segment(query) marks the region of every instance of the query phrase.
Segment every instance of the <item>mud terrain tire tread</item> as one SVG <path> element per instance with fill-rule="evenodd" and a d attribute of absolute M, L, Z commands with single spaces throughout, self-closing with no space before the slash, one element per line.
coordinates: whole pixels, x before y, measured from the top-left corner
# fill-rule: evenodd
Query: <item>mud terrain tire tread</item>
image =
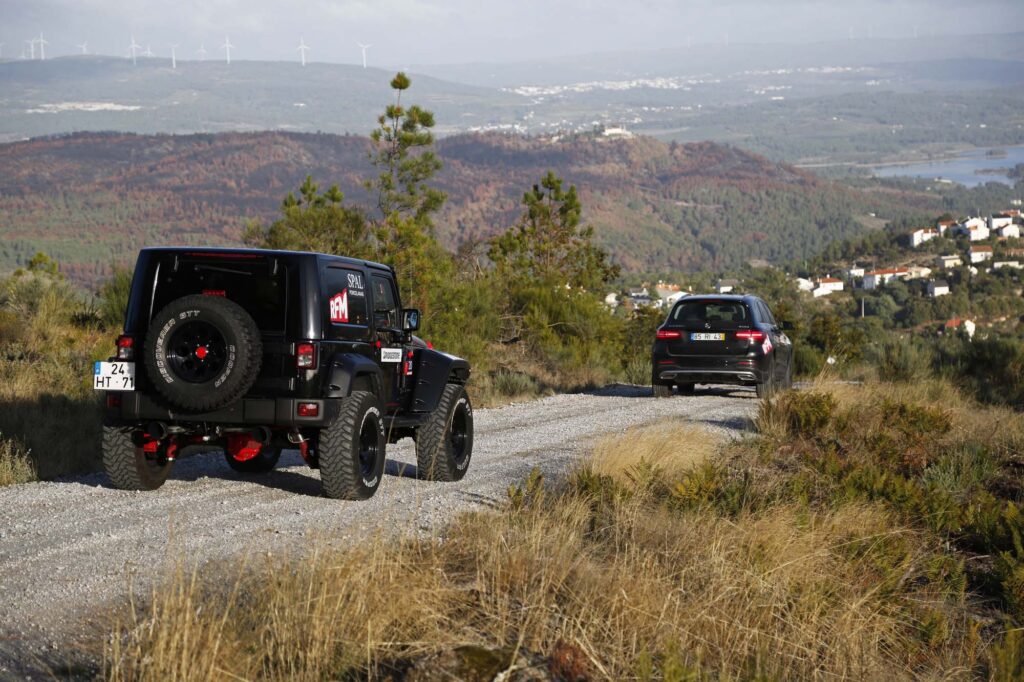
<path fill-rule="evenodd" d="M 464 387 L 460 384 L 447 383 L 435 409 L 427 420 L 418 428 L 415 440 L 417 463 L 417 477 L 423 480 L 451 482 L 461 480 L 468 470 L 472 454 L 473 438 L 473 421 L 472 408 Z M 467 422 L 464 458 L 462 462 L 457 461 L 449 436 L 456 412 L 460 407 L 464 407 Z"/>
<path fill-rule="evenodd" d="M 134 443 L 128 430 L 120 426 L 104 424 L 101 447 L 104 470 L 115 487 L 124 490 L 154 490 L 162 486 L 166 480 L 173 465 L 169 462 L 161 466 L 146 462 L 146 457 L 141 448 Z"/>
<path fill-rule="evenodd" d="M 356 391 L 343 400 L 338 416 L 330 425 L 320 431 L 317 450 L 324 495 L 330 498 L 348 500 L 365 500 L 373 496 L 378 488 L 383 474 L 385 458 L 385 441 L 378 400 L 372 392 Z M 358 452 L 361 430 L 365 420 L 372 416 L 377 422 L 377 457 L 374 468 L 372 484 L 368 486 L 361 473 Z"/>

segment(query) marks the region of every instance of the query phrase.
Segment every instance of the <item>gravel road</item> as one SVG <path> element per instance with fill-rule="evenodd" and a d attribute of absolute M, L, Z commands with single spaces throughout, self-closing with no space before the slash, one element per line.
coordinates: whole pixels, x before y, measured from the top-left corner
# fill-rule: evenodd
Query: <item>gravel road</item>
<path fill-rule="evenodd" d="M 287 550 L 314 536 L 339 544 L 383 526 L 403 532 L 433 532 L 460 510 L 501 503 L 509 484 L 523 479 L 533 466 L 556 477 L 595 437 L 664 418 L 679 418 L 728 433 L 744 431 L 758 404 L 751 389 L 698 391 L 696 396 L 654 400 L 647 388 L 616 386 L 591 393 L 558 395 L 532 402 L 475 411 L 474 455 L 467 478 L 457 484 L 416 481 L 412 445 L 409 439 L 388 448 L 387 475 L 375 497 L 368 502 L 340 502 L 320 497 L 319 473 L 306 467 L 296 452 L 285 452 L 276 471 L 262 476 L 244 476 L 230 470 L 219 452 L 179 459 L 168 483 L 156 492 L 124 492 L 110 488 L 102 474 L 0 488 L 0 679 L 22 677 L 42 660 L 52 664 L 77 659 L 75 642 L 91 629 L 90 617 L 126 595 L 130 581 L 135 590 L 146 589 L 152 576 L 161 574 L 168 555 L 184 555 L 198 562 L 234 556 L 253 551 Z"/>

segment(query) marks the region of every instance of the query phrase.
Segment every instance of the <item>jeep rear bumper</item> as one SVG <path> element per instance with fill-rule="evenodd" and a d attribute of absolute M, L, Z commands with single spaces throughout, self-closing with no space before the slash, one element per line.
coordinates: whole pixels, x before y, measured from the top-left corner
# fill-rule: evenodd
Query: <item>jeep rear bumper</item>
<path fill-rule="evenodd" d="M 108 408 L 108 416 L 129 422 L 159 421 L 182 424 L 231 425 L 256 425 L 272 427 L 321 427 L 330 423 L 339 413 L 341 400 L 337 399 L 255 398 L 245 398 L 214 411 L 199 413 L 188 413 L 172 410 L 155 402 L 143 393 L 126 392 L 121 394 L 120 407 Z M 298 414 L 299 403 L 314 403 L 318 405 L 317 416 L 303 417 Z"/>

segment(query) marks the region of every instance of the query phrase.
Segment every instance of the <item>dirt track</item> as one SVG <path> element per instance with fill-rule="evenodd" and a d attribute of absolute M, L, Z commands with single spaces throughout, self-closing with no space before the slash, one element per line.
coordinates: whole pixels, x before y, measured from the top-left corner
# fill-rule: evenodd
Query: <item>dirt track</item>
<path fill-rule="evenodd" d="M 160 574 L 169 553 L 203 561 L 258 551 L 275 551 L 298 546 L 315 535 L 338 545 L 381 526 L 408 532 L 432 532 L 461 510 L 500 503 L 509 484 L 521 480 L 535 466 L 549 475 L 558 475 L 596 436 L 671 416 L 735 434 L 745 429 L 757 406 L 752 389 L 698 391 L 697 396 L 655 400 L 648 389 L 620 386 L 588 394 L 560 395 L 529 403 L 476 411 L 474 454 L 467 478 L 455 485 L 416 481 L 411 440 L 388 448 L 387 475 L 377 495 L 367 503 L 339 502 L 321 497 L 318 473 L 304 466 L 297 453 L 287 451 L 273 474 L 249 477 L 232 472 L 218 452 L 180 459 L 166 485 L 156 492 L 125 492 L 111 489 L 102 475 L 0 488 L 0 679 L 23 675 L 40 659 L 54 663 L 76 658 L 74 642 L 90 629 L 89 616 L 126 595 L 130 579 L 136 590 L 148 588 L 150 578 Z"/>

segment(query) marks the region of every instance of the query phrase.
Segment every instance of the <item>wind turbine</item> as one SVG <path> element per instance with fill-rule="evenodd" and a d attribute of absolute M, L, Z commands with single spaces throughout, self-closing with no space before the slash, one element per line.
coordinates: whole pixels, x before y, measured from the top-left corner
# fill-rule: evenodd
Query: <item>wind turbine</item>
<path fill-rule="evenodd" d="M 199 61 L 205 61 L 205 57 L 207 52 L 203 43 L 201 46 L 196 52 L 199 58 Z"/>
<path fill-rule="evenodd" d="M 32 39 L 24 41 L 29 44 L 30 48 L 30 59 L 33 60 L 35 59 L 35 45 L 36 41 L 34 38 Z"/>
<path fill-rule="evenodd" d="M 153 52 L 151 50 L 149 45 L 147 45 L 146 49 L 142 54 L 142 56 L 151 58 L 155 56 Z"/>
<path fill-rule="evenodd" d="M 50 44 L 43 37 L 42 31 L 37 41 L 40 47 L 40 60 L 45 60 L 45 45 Z"/>
<path fill-rule="evenodd" d="M 81 50 L 81 54 L 84 55 L 88 55 L 88 51 L 87 49 L 88 45 L 86 41 L 81 44 L 77 44 L 76 47 L 77 47 Z"/>
<path fill-rule="evenodd" d="M 311 48 L 304 43 L 304 39 L 300 36 L 300 43 L 297 49 L 300 53 L 301 57 L 301 63 L 303 67 L 306 65 L 306 52 Z"/>
<path fill-rule="evenodd" d="M 137 64 L 136 57 L 136 51 L 142 47 L 135 41 L 134 34 L 131 37 L 131 42 L 129 46 L 129 50 L 133 65 Z"/>
<path fill-rule="evenodd" d="M 176 44 L 168 44 L 171 49 L 172 65 L 172 69 L 176 69 L 176 48 L 180 45 Z"/>
<path fill-rule="evenodd" d="M 230 65 L 231 61 L 230 56 L 230 51 L 233 46 L 230 42 L 229 38 L 226 35 L 225 39 L 225 43 L 219 48 L 225 50 L 226 58 L 226 64 Z"/>
<path fill-rule="evenodd" d="M 366 45 L 359 43 L 356 44 L 361 48 L 362 55 L 362 59 L 363 69 L 367 68 L 367 49 L 373 46 L 367 43 Z"/>

